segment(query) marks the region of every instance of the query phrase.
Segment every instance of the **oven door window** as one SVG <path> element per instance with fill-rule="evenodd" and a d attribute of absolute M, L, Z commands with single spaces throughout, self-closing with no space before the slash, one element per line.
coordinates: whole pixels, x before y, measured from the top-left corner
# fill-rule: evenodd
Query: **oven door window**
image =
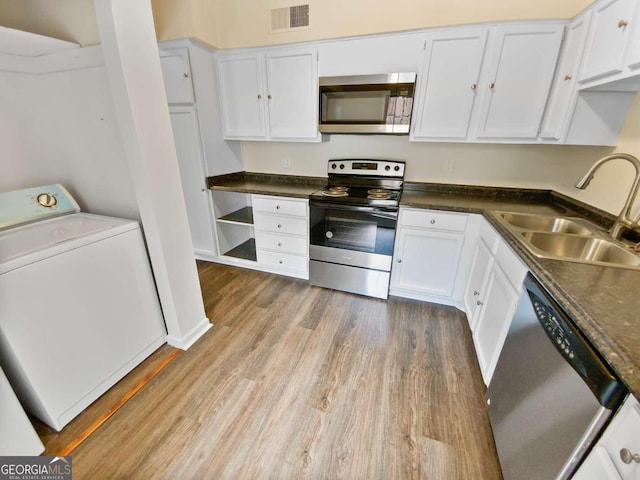
<path fill-rule="evenodd" d="M 311 244 L 321 246 L 387 255 L 392 255 L 396 224 L 395 213 L 360 212 L 344 210 L 318 208 L 319 211 L 323 211 L 323 215 L 315 216 L 320 219 L 311 227 Z"/>

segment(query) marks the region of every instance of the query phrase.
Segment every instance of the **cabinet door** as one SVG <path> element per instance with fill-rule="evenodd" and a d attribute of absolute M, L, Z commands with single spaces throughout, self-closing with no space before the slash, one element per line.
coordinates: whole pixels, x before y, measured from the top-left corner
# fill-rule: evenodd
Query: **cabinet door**
<path fill-rule="evenodd" d="M 468 281 L 464 296 L 464 300 L 465 308 L 471 330 L 474 330 L 477 319 L 476 313 L 481 303 L 480 298 L 484 296 L 484 289 L 486 288 L 489 271 L 493 263 L 493 257 L 489 249 L 480 239 L 477 244 L 473 259 Z"/>
<path fill-rule="evenodd" d="M 486 46 L 487 29 L 472 29 L 449 33 L 431 34 L 427 38 L 419 88 L 417 92 L 418 106 L 414 123 L 413 138 L 443 138 L 462 139 L 466 138 L 477 89 L 478 80 Z"/>
<path fill-rule="evenodd" d="M 585 48 L 584 59 L 580 73 L 579 82 L 585 82 L 600 77 L 621 72 L 624 66 L 625 51 L 631 33 L 634 27 L 632 18 L 637 7 L 637 0 L 606 0 L 600 2 L 593 10 L 591 25 Z"/>
<path fill-rule="evenodd" d="M 627 55 L 625 61 L 626 65 L 632 69 L 640 68 L 640 6 L 636 9 L 635 20 L 632 29 L 630 43 L 628 47 Z"/>
<path fill-rule="evenodd" d="M 484 85 L 479 85 L 481 100 L 477 119 L 476 138 L 533 139 L 537 137 L 541 121 L 555 69 L 563 33 L 563 25 L 552 24 L 509 26 L 497 28 L 488 50 L 494 54 L 486 67 L 487 74 L 483 76 Z"/>
<path fill-rule="evenodd" d="M 220 102 L 224 137 L 228 139 L 248 138 L 257 139 L 266 139 L 265 104 L 263 80 L 262 57 L 258 54 L 244 54 L 242 55 L 222 55 L 217 58 Z"/>
<path fill-rule="evenodd" d="M 188 52 L 186 48 L 181 49 L 162 51 L 160 60 L 167 99 L 169 104 L 184 103 L 194 103 L 194 98 Z"/>
<path fill-rule="evenodd" d="M 590 11 L 576 19 L 568 25 L 563 48 L 556 73 L 540 135 L 544 138 L 560 140 L 566 127 L 570 110 L 575 103 L 574 94 L 578 73 L 590 20 L 591 13 Z"/>
<path fill-rule="evenodd" d="M 510 325 L 518 298 L 517 294 L 509 282 L 506 276 L 498 266 L 494 265 L 490 272 L 484 295 L 480 297 L 481 308 L 478 320 L 473 335 L 473 339 L 480 367 L 485 384 L 489 384 Z"/>
<path fill-rule="evenodd" d="M 419 293 L 443 296 L 450 296 L 453 290 L 459 260 L 464 238 L 463 234 L 436 232 L 400 228 L 396 242 L 395 263 L 392 276 L 392 287 Z"/>
<path fill-rule="evenodd" d="M 215 244 L 213 230 L 213 216 L 209 191 L 206 187 L 206 174 L 204 166 L 197 115 L 194 107 L 170 107 L 170 116 L 173 132 L 181 179 L 194 251 L 197 254 L 215 255 Z"/>
<path fill-rule="evenodd" d="M 274 139 L 285 139 L 298 138 L 315 139 L 318 134 L 318 97 L 317 51 L 313 49 L 306 49 L 292 50 L 288 49 L 283 51 L 271 52 L 266 55 L 267 81 L 267 97 L 269 116 L 270 137 Z"/>

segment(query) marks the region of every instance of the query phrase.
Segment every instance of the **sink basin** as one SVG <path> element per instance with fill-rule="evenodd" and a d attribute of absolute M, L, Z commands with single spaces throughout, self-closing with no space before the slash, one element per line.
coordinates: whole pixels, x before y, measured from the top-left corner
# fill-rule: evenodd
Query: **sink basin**
<path fill-rule="evenodd" d="M 602 264 L 612 266 L 621 266 L 629 268 L 640 268 L 640 256 L 609 240 L 601 238 L 565 234 L 529 231 L 521 232 L 521 237 L 535 254 L 549 258 L 561 259 L 589 263 Z"/>
<path fill-rule="evenodd" d="M 505 222 L 510 225 L 521 229 L 546 232 L 565 233 L 584 235 L 593 235 L 593 230 L 575 220 L 569 218 L 544 215 L 526 214 L 506 212 L 502 212 L 497 215 Z"/>

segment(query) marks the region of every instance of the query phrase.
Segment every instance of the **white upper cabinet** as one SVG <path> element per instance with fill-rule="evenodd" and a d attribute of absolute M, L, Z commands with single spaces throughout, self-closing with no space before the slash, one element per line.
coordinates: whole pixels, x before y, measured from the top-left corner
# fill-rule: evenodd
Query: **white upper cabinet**
<path fill-rule="evenodd" d="M 575 101 L 574 92 L 590 19 L 592 13 L 588 11 L 568 25 L 561 55 L 552 88 L 540 135 L 544 138 L 558 140 L 562 138 L 571 108 Z"/>
<path fill-rule="evenodd" d="M 317 140 L 317 88 L 318 82 L 316 49 L 273 49 L 266 52 L 252 52 L 237 54 L 222 54 L 217 57 L 217 66 L 220 90 L 221 111 L 224 137 L 228 139 L 261 140 Z"/>
<path fill-rule="evenodd" d="M 428 34 L 425 46 L 424 60 L 417 93 L 418 100 L 414 112 L 412 139 L 451 139 L 464 140 L 467 136 L 488 34 L 487 29 L 456 29 L 451 31 Z"/>
<path fill-rule="evenodd" d="M 499 142 L 537 142 L 542 118 L 555 71 L 565 23 L 560 21 L 511 23 L 480 28 L 454 28 L 428 33 L 425 45 L 423 67 L 420 73 L 412 125 L 411 140 Z"/>
<path fill-rule="evenodd" d="M 160 61 L 168 104 L 189 104 L 195 101 L 191 76 L 189 57 L 187 48 L 178 48 L 180 49 L 160 50 Z"/>
<path fill-rule="evenodd" d="M 270 52 L 266 54 L 267 80 L 267 98 L 269 118 L 270 135 L 272 139 L 289 139 L 302 138 L 315 139 L 318 134 L 318 88 L 317 55 L 315 50 L 303 49 Z"/>
<path fill-rule="evenodd" d="M 512 139 L 533 139 L 537 137 L 541 121 L 555 69 L 563 34 L 563 25 L 555 23 L 538 23 L 534 24 L 517 24 L 498 27 L 493 31 L 488 50 L 490 54 L 479 85 L 480 93 L 475 134 L 475 138 Z"/>
<path fill-rule="evenodd" d="M 250 138 L 259 139 L 266 139 L 265 107 L 263 74 L 263 60 L 262 55 L 255 53 L 250 54 L 222 55 L 217 58 L 217 62 L 223 130 L 224 137 L 228 139 Z"/>
<path fill-rule="evenodd" d="M 622 72 L 625 66 L 625 54 L 630 40 L 638 29 L 635 19 L 638 4 L 638 0 L 606 0 L 598 3 L 593 10 L 591 26 L 585 48 L 585 60 L 582 65 L 579 77 L 579 82 L 587 82 L 599 78 Z"/>

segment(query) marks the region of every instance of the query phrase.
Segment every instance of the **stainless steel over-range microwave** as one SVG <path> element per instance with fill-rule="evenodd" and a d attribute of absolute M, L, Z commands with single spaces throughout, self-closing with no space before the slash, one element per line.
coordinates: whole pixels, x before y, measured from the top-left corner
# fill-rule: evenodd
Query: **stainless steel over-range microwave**
<path fill-rule="evenodd" d="M 382 134 L 408 134 L 410 125 L 416 78 L 416 73 L 390 73 L 390 74 L 332 77 L 319 77 L 319 131 L 323 133 L 359 133 Z"/>

